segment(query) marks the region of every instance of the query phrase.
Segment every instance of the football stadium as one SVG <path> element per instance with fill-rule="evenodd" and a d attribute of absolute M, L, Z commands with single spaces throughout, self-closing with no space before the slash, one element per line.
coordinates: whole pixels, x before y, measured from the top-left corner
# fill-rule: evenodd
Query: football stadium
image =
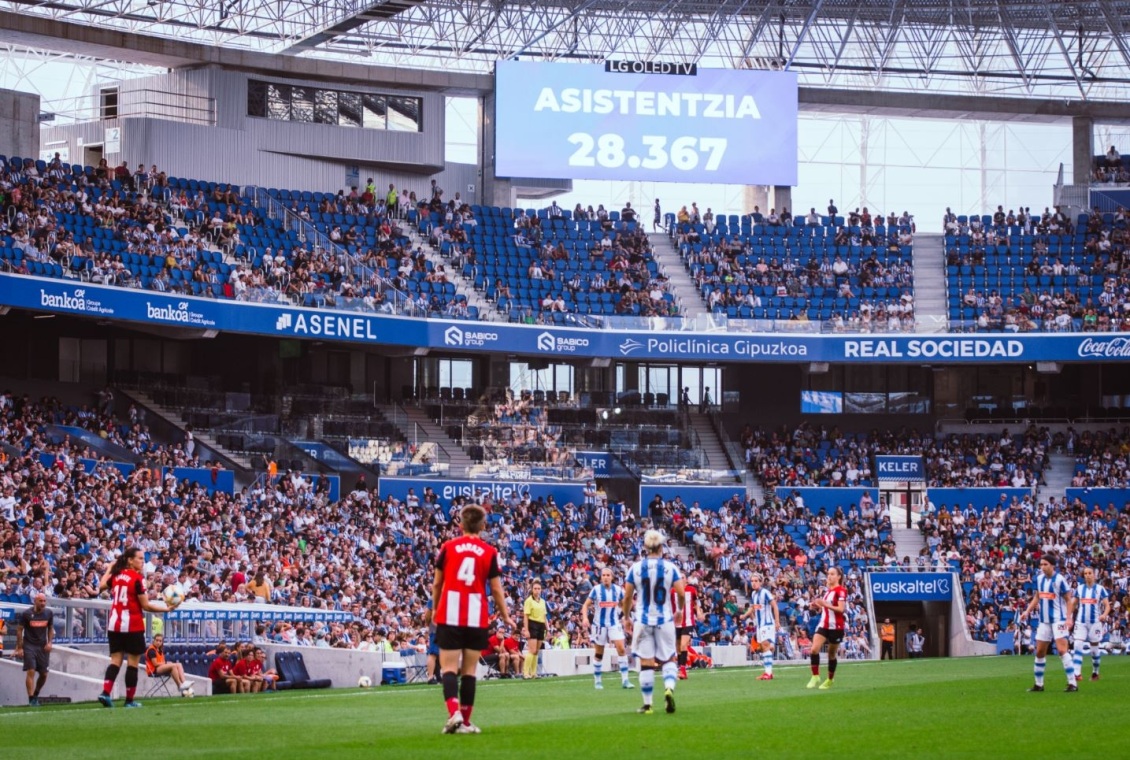
<path fill-rule="evenodd" d="M 1130 694 L 1130 156 L 1130 9 L 1121 2 L 749 0 L 329 0 L 14 0 L 0 6 L 0 550 L 0 744 L 12 754 L 94 758 L 151 750 L 170 757 L 454 757 L 745 756 L 756 750 L 784 757 L 1119 756 L 1126 748 L 1117 719 Z"/>

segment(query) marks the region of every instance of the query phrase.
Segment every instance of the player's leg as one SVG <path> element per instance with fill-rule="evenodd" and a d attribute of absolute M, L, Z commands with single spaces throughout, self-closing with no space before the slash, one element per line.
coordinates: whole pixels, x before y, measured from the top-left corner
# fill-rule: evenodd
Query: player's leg
<path fill-rule="evenodd" d="M 1066 625 L 1064 623 L 1061 628 L 1055 631 L 1055 644 L 1065 671 L 1068 691 L 1075 691 L 1077 687 L 1073 655 L 1070 649 L 1067 637 Z"/>
<path fill-rule="evenodd" d="M 1081 679 L 1084 656 L 1090 652 L 1090 644 L 1087 627 L 1084 623 L 1077 623 L 1073 635 L 1073 665 L 1076 675 Z"/>
<path fill-rule="evenodd" d="M 594 645 L 594 660 L 593 665 L 594 683 L 595 689 L 602 689 L 602 675 L 604 655 L 604 646 L 600 645 Z"/>
<path fill-rule="evenodd" d="M 620 675 L 623 688 L 631 688 L 632 685 L 629 677 L 630 661 L 630 656 L 625 652 L 623 633 L 621 630 L 620 638 L 612 640 L 616 649 L 618 657 Z"/>
<path fill-rule="evenodd" d="M 678 636 L 677 667 L 678 677 L 685 680 L 688 677 L 687 672 L 687 650 L 691 639 L 690 635 L 680 633 Z"/>
<path fill-rule="evenodd" d="M 440 644 L 439 660 L 443 697 L 448 712 L 449 718 L 444 727 L 444 733 L 454 733 L 457 728 L 462 725 L 462 717 L 458 695 L 459 687 L 459 680 L 458 675 L 462 653 L 461 649 L 446 649 L 447 642 L 443 640 Z M 441 631 L 437 631 L 437 637 L 441 636 Z"/>
<path fill-rule="evenodd" d="M 462 654 L 462 666 L 460 670 L 459 697 L 459 708 L 463 719 L 460 731 L 470 733 L 479 733 L 478 729 L 470 723 L 475 701 L 477 685 L 477 677 L 476 677 L 478 658 L 480 650 L 476 649 L 465 649 Z"/>
<path fill-rule="evenodd" d="M 1101 637 L 1096 634 L 1089 642 L 1089 647 L 1091 651 L 1092 670 L 1091 679 L 1093 681 L 1099 680 L 1099 673 L 1102 654 Z M 1081 668 L 1077 672 L 1077 677 L 1081 677 Z"/>
<path fill-rule="evenodd" d="M 675 712 L 674 692 L 677 684 L 679 668 L 676 661 L 677 653 L 675 630 L 672 624 L 658 627 L 656 634 L 656 656 L 662 664 L 662 669 L 666 709 L 669 714 Z"/>
<path fill-rule="evenodd" d="M 640 667 L 639 680 L 643 705 L 639 712 L 650 714 L 652 710 L 654 683 L 654 673 L 656 665 L 655 656 L 655 648 L 654 627 L 638 624 L 633 629 L 632 651 L 639 657 Z"/>
<path fill-rule="evenodd" d="M 827 689 L 831 688 L 835 678 L 838 662 L 838 656 L 839 642 L 835 642 L 829 641 L 828 646 L 828 678 L 820 686 L 821 689 Z"/>
<path fill-rule="evenodd" d="M 809 660 L 810 662 L 811 676 L 806 688 L 812 689 L 817 687 L 820 683 L 820 652 L 826 641 L 825 637 L 822 633 L 818 632 L 813 637 Z"/>
<path fill-rule="evenodd" d="M 24 662 L 23 663 L 23 668 L 25 672 L 25 687 L 28 699 L 29 705 L 34 705 L 34 690 L 36 671 L 36 651 L 34 647 L 30 647 L 25 645 L 23 651 Z"/>
<path fill-rule="evenodd" d="M 135 699 L 136 692 L 139 680 L 139 661 L 142 654 L 127 650 L 126 657 L 127 664 L 125 676 L 126 694 L 126 699 L 125 703 L 126 707 L 139 706 Z"/>
<path fill-rule="evenodd" d="M 1036 648 L 1034 662 L 1034 685 L 1030 691 L 1043 691 L 1044 687 L 1044 678 L 1046 666 L 1046 657 L 1050 641 L 1041 638 L 1045 624 L 1040 624 L 1037 634 Z"/>
<path fill-rule="evenodd" d="M 37 678 L 31 698 L 37 706 L 40 693 L 44 686 L 47 680 L 49 671 L 49 652 L 41 650 L 39 654 L 39 661 L 37 664 Z"/>
<path fill-rule="evenodd" d="M 764 671 L 762 678 L 765 680 L 772 680 L 773 676 L 774 654 L 773 642 L 767 640 L 762 642 L 761 646 L 762 652 L 762 664 Z"/>
<path fill-rule="evenodd" d="M 117 646 L 111 641 L 111 646 L 110 663 L 105 670 L 103 692 L 98 696 L 98 701 L 105 707 L 112 707 L 113 704 L 111 696 L 113 688 L 121 668 L 124 653 L 121 651 L 113 651 Z M 112 633 L 109 636 L 113 637 L 116 635 Z"/>

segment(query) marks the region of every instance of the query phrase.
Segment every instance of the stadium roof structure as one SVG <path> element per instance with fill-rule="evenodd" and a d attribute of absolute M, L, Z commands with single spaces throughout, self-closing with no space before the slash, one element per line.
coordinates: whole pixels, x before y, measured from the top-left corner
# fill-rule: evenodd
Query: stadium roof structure
<path fill-rule="evenodd" d="M 145 35 L 153 35 L 235 49 L 424 69 L 489 73 L 495 60 L 519 58 L 592 62 L 614 59 L 689 62 L 717 68 L 786 68 L 798 72 L 802 85 L 812 87 L 1116 101 L 1130 96 L 1130 2 L 1115 0 L 1072 2 L 1009 0 L 711 0 L 5 0 L 0 10 Z"/>

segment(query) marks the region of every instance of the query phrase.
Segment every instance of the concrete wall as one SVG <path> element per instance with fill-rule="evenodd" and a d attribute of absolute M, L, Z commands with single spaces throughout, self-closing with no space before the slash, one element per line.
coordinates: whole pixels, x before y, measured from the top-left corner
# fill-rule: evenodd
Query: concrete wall
<path fill-rule="evenodd" d="M 40 108 L 40 99 L 38 95 L 0 88 L 0 135 L 4 141 L 0 148 L 0 155 L 39 159 L 40 139 L 40 130 L 38 119 Z"/>

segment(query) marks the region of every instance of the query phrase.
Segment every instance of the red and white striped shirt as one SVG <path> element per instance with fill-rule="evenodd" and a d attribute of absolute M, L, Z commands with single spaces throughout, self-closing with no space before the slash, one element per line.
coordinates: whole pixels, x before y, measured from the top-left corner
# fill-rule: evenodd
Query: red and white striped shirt
<path fill-rule="evenodd" d="M 697 588 L 690 585 L 685 585 L 683 593 L 683 605 L 681 610 L 677 612 L 675 623 L 676 627 L 695 627 L 697 623 L 696 612 Z M 672 599 L 673 609 L 678 610 L 677 593 L 672 589 Z"/>
<path fill-rule="evenodd" d="M 838 585 L 824 592 L 823 599 L 827 604 L 835 606 L 844 605 L 845 612 L 837 612 L 828 608 L 823 608 L 818 627 L 830 630 L 843 630 L 846 626 L 846 601 L 847 591 L 842 585 Z"/>
<path fill-rule="evenodd" d="M 139 598 L 146 593 L 143 575 L 127 568 L 112 578 L 110 589 L 112 605 L 106 630 L 119 633 L 136 633 L 145 631 L 145 622 Z"/>
<path fill-rule="evenodd" d="M 465 536 L 445 542 L 436 557 L 436 567 L 443 574 L 443 584 L 439 597 L 436 601 L 435 623 L 441 625 L 487 628 L 489 616 L 487 587 L 491 579 L 500 575 L 497 550 L 489 544 L 475 536 Z"/>

